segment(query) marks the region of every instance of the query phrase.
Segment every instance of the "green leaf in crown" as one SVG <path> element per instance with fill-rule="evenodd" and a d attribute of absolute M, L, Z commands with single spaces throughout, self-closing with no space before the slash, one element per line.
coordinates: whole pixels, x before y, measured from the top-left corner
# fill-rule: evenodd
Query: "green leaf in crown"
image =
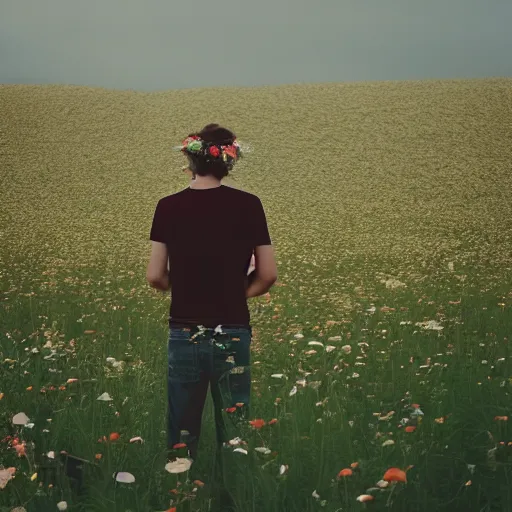
<path fill-rule="evenodd" d="M 202 143 L 200 141 L 194 140 L 187 145 L 187 150 L 193 152 L 197 152 L 201 151 L 202 147 Z"/>

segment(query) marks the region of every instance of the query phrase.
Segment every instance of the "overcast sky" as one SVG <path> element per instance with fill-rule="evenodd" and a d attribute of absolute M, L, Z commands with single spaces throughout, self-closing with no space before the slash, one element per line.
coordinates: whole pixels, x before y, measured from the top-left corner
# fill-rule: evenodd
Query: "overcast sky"
<path fill-rule="evenodd" d="M 173 0 L 0 0 L 0 83 L 47 84 L 68 84 L 148 91 L 195 87 L 272 85 L 276 84 L 448 78 L 512 77 L 512 0 Z"/>

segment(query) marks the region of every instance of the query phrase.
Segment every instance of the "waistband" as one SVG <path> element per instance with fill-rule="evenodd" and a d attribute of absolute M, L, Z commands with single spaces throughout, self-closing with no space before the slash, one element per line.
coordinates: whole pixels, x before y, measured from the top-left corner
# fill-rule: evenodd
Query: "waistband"
<path fill-rule="evenodd" d="M 189 324 L 181 322 L 170 322 L 169 325 L 170 328 L 183 328 L 195 330 L 199 330 L 199 324 Z M 251 326 L 246 324 L 220 324 L 222 329 L 240 329 L 242 328 L 251 330 Z M 215 330 L 217 326 L 213 327 L 206 327 L 205 325 L 204 330 Z"/>

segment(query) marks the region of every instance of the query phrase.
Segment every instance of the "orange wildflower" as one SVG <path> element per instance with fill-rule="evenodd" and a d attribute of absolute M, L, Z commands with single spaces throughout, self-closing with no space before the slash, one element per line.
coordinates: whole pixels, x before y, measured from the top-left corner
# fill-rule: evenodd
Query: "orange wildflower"
<path fill-rule="evenodd" d="M 114 441 L 119 439 L 120 437 L 120 435 L 118 433 L 114 432 L 112 433 L 111 433 L 109 437 L 110 441 Z"/>
<path fill-rule="evenodd" d="M 337 477 L 339 478 L 349 476 L 351 476 L 353 473 L 352 469 L 347 468 L 343 468 L 338 474 Z"/>
<path fill-rule="evenodd" d="M 97 453 L 96 455 L 95 453 L 95 458 L 96 460 L 100 460 L 102 458 L 102 454 L 101 453 Z"/>
<path fill-rule="evenodd" d="M 278 422 L 279 421 L 275 418 L 271 419 L 268 423 L 268 425 L 272 425 Z"/>
<path fill-rule="evenodd" d="M 184 448 L 187 446 L 185 443 L 178 443 L 174 445 L 173 444 L 173 449 L 177 449 Z"/>
<path fill-rule="evenodd" d="M 416 426 L 406 426 L 405 428 L 405 432 L 414 432 L 416 430 Z"/>
<path fill-rule="evenodd" d="M 166 512 L 176 512 L 177 508 L 176 510 L 176 507 L 171 507 L 173 508 L 169 508 Z"/>
<path fill-rule="evenodd" d="M 241 407 L 244 406 L 244 403 L 238 402 L 234 405 L 237 407 Z"/>
<path fill-rule="evenodd" d="M 253 426 L 253 428 L 259 429 L 261 428 L 265 425 L 265 421 L 262 419 L 255 419 L 248 422 Z"/>
<path fill-rule="evenodd" d="M 358 462 L 354 462 L 350 464 L 350 467 L 354 469 L 358 467 L 359 465 L 359 463 Z"/>
<path fill-rule="evenodd" d="M 30 386 L 26 388 L 27 391 L 31 391 L 33 388 L 33 386 Z"/>
<path fill-rule="evenodd" d="M 494 420 L 497 421 L 508 421 L 508 416 L 495 416 Z"/>
<path fill-rule="evenodd" d="M 393 481 L 402 482 L 406 483 L 406 473 L 398 468 L 389 468 L 385 473 L 382 479 L 389 482 Z"/>
<path fill-rule="evenodd" d="M 202 487 L 206 484 L 200 480 L 194 480 L 194 484 L 200 487 Z"/>
<path fill-rule="evenodd" d="M 225 412 L 232 413 L 236 411 L 236 407 L 231 407 L 224 410 L 227 411 Z"/>

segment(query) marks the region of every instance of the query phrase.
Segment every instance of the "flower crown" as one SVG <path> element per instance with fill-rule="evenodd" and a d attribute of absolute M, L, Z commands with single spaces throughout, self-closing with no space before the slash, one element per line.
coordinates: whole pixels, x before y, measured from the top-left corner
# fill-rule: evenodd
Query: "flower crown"
<path fill-rule="evenodd" d="M 198 135 L 192 135 L 184 139 L 180 148 L 182 152 L 196 156 L 199 156 L 205 158 L 207 162 L 222 160 L 226 163 L 233 163 L 241 157 L 242 155 L 240 147 L 236 139 L 229 145 L 220 145 L 202 140 Z"/>

